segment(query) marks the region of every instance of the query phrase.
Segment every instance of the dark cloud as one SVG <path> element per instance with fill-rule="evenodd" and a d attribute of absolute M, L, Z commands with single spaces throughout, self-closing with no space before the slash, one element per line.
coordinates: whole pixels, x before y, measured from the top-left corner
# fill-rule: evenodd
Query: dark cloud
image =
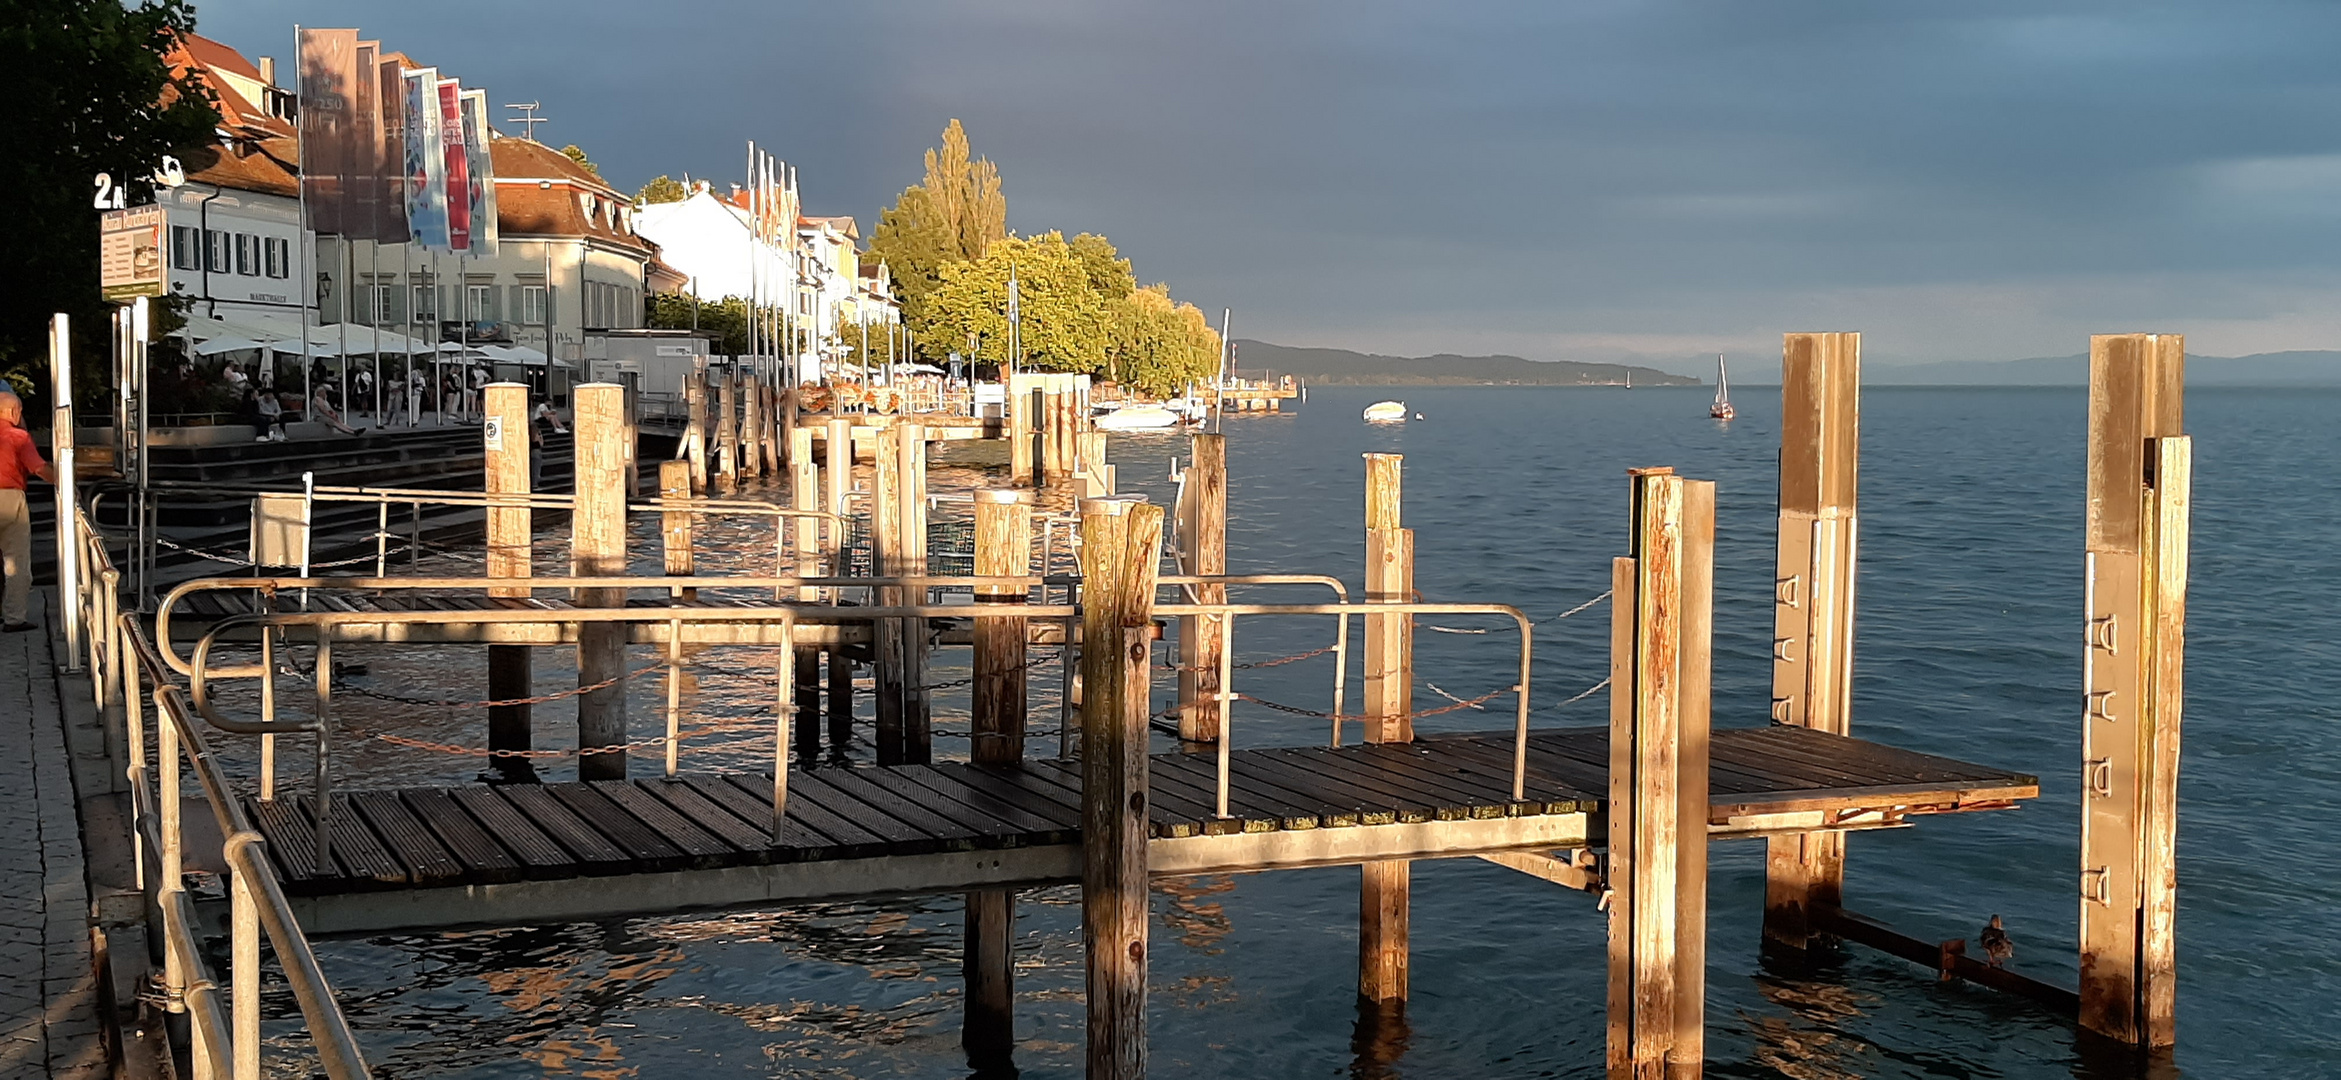
<path fill-rule="evenodd" d="M 2330 345 L 2341 323 L 2324 313 L 2341 245 L 2341 75 L 2331 61 L 2341 5 L 2250 0 L 2216 3 L 1538 2 L 1446 5 L 1182 0 L 1178 3 L 968 2 L 485 5 L 416 0 L 315 7 L 256 1 L 205 8 L 204 30 L 250 53 L 285 52 L 294 20 L 347 23 L 490 90 L 494 100 L 543 100 L 549 141 L 582 143 L 621 185 L 663 173 L 732 178 L 751 137 L 799 165 L 809 209 L 870 217 L 919 172 L 919 153 L 952 116 L 1004 170 L 1014 228 L 1104 231 L 1137 260 L 1139 273 L 1213 309 L 1233 305 L 1248 336 L 1396 351 L 1507 349 L 1531 356 L 1769 348 L 1781 329 L 1860 328 L 1876 353 L 1917 359 L 2072 352 L 2092 329 L 2186 329 L 2207 352 Z"/>

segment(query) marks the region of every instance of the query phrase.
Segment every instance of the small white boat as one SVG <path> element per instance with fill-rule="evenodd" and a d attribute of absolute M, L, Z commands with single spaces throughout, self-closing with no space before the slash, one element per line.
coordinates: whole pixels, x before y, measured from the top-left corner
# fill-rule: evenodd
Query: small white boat
<path fill-rule="evenodd" d="M 1728 420 L 1735 418 L 1736 411 L 1729 399 L 1727 373 L 1725 369 L 1723 354 L 1718 355 L 1718 379 L 1716 396 L 1710 410 L 1710 416 L 1715 419 Z"/>
<path fill-rule="evenodd" d="M 1408 411 L 1406 404 L 1402 401 L 1386 400 L 1369 405 L 1363 412 L 1363 419 L 1368 422 L 1379 423 L 1403 422 L 1407 419 Z"/>
<path fill-rule="evenodd" d="M 1189 423 L 1200 423 L 1208 419 L 1212 403 L 1207 399 L 1194 396 L 1183 396 L 1163 403 L 1163 407 L 1175 413 Z"/>
<path fill-rule="evenodd" d="M 1159 405 L 1139 404 L 1125 406 L 1094 418 L 1093 423 L 1096 428 L 1109 431 L 1152 430 L 1174 427 L 1182 421 L 1179 414 Z"/>

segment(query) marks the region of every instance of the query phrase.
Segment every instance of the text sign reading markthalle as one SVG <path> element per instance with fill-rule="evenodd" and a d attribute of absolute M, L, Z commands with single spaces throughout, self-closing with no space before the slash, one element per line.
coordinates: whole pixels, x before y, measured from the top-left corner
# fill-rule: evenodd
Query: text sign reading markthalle
<path fill-rule="evenodd" d="M 101 284 L 104 298 L 110 301 L 162 296 L 165 292 L 165 270 L 162 247 L 163 209 L 155 204 L 136 208 L 109 210 L 102 215 L 101 236 Z"/>

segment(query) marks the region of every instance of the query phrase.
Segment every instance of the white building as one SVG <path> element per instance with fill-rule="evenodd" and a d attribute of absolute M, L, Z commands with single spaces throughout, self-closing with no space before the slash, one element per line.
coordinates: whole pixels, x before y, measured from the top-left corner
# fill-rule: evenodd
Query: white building
<path fill-rule="evenodd" d="M 157 191 L 164 212 L 169 292 L 193 301 L 188 313 L 203 337 L 236 336 L 258 341 L 298 339 L 305 307 L 315 306 L 314 278 L 304 272 L 304 257 L 313 248 L 302 228 L 292 96 L 271 85 L 268 59 L 256 65 L 225 45 L 191 34 L 182 36 L 169 62 L 195 75 L 214 93 L 221 116 L 218 144 L 188 153 L 182 162 L 188 180 L 181 187 Z"/>

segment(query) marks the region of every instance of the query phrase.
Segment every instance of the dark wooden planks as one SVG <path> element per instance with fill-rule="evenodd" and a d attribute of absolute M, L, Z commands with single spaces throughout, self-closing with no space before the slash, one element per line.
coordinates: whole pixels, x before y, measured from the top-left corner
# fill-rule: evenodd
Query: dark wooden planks
<path fill-rule="evenodd" d="M 473 787 L 454 789 L 436 793 L 469 816 L 485 833 L 512 855 L 526 877 L 536 878 L 570 876 L 580 859 L 546 833 L 524 810 L 510 802 L 494 788 Z M 448 832 L 460 831 L 461 825 L 449 823 Z M 422 794 L 410 792 L 410 801 Z"/>
<path fill-rule="evenodd" d="M 463 875 L 464 868 L 431 831 L 408 809 L 395 792 L 357 792 L 346 797 L 347 807 L 366 823 L 380 839 L 384 847 L 406 868 L 406 881 L 423 886 L 453 883 Z"/>
<path fill-rule="evenodd" d="M 568 851 L 584 874 L 595 875 L 625 873 L 633 862 L 631 854 L 589 825 L 546 789 L 559 785 L 504 785 L 492 793 L 504 799 L 550 839 Z"/>
<path fill-rule="evenodd" d="M 526 875 L 522 863 L 457 803 L 448 791 L 436 789 L 415 789 L 399 793 L 409 812 L 436 836 L 461 866 L 464 881 L 472 883 L 489 884 L 522 880 Z"/>

